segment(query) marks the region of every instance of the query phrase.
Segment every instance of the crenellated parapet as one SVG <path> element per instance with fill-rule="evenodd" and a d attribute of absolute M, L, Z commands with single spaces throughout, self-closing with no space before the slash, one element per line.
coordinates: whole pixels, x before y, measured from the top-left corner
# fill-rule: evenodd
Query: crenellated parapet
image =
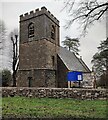
<path fill-rule="evenodd" d="M 52 13 L 48 10 L 47 9 L 46 7 L 41 7 L 40 11 L 39 9 L 35 9 L 35 11 L 33 10 L 28 13 L 27 13 L 20 15 L 20 22 L 23 21 L 30 19 L 34 17 L 40 16 L 44 14 L 57 24 L 59 24 L 59 20 L 55 17 L 53 16 L 55 15 L 51 14 Z"/>

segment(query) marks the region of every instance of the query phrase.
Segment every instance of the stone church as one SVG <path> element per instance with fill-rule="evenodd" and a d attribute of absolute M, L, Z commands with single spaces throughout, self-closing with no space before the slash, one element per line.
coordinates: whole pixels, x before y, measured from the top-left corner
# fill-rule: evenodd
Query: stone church
<path fill-rule="evenodd" d="M 90 71 L 86 64 L 73 53 L 62 47 L 60 47 L 60 40 L 59 35 L 60 37 L 59 31 L 60 25 L 59 27 L 59 22 L 56 17 L 55 17 L 44 7 L 42 7 L 41 10 L 37 9 L 35 11 L 30 11 L 30 13 L 24 13 L 26 14 L 20 16 L 20 36 L 19 55 L 19 66 L 17 82 L 17 86 L 24 87 L 64 87 L 64 88 L 68 87 L 67 74 L 68 71 L 81 71 L 85 74 L 90 73 Z"/>

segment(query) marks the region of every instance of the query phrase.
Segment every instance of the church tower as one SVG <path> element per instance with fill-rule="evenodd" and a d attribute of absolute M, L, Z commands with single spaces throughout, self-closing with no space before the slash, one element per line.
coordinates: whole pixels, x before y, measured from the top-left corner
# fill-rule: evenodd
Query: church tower
<path fill-rule="evenodd" d="M 57 85 L 57 61 L 57 48 L 59 45 L 59 21 L 44 7 L 42 7 L 41 10 L 37 9 L 35 11 L 29 11 L 31 12 L 20 16 L 20 36 L 19 55 L 19 68 L 18 75 L 17 86 L 24 87 L 56 87 Z"/>

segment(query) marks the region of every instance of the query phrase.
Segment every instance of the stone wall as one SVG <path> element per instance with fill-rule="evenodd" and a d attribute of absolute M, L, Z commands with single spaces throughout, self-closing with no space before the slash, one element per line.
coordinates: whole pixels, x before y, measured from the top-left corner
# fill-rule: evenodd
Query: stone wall
<path fill-rule="evenodd" d="M 35 12 L 31 11 L 29 15 L 29 13 L 25 13 L 25 14 L 20 16 L 20 40 L 21 44 L 24 43 L 28 42 L 32 40 L 32 41 L 37 40 L 42 40 L 44 38 L 48 39 L 52 42 L 57 44 L 58 46 L 59 44 L 59 22 L 56 17 L 51 14 L 45 7 L 42 7 L 40 11 L 39 8 L 37 11 L 37 8 Z M 32 39 L 28 38 L 28 27 L 30 23 L 34 23 L 34 31 L 35 29 L 34 37 Z M 51 40 L 51 26 L 54 25 L 56 30 L 56 40 Z"/>
<path fill-rule="evenodd" d="M 91 73 L 83 73 L 83 76 L 82 87 L 89 87 L 93 88 L 93 81 L 94 79 Z"/>
<path fill-rule="evenodd" d="M 72 88 L 35 88 L 21 87 L 17 88 L 11 87 L 4 88 L 6 87 L 2 88 L 2 97 L 10 97 L 8 96 L 12 97 L 17 96 L 34 97 L 38 97 L 41 98 L 45 97 L 52 98 L 67 98 L 82 99 L 86 99 L 90 100 L 97 99 L 107 99 L 108 97 L 108 90 L 104 89 L 88 89 Z"/>
<path fill-rule="evenodd" d="M 58 80 L 57 84 L 58 82 L 57 87 L 60 88 L 68 88 L 67 74 L 68 70 L 67 68 L 59 56 L 57 56 L 57 80 Z"/>
<path fill-rule="evenodd" d="M 30 11 L 30 13 L 25 13 L 25 14 L 20 16 L 20 36 L 19 55 L 19 68 L 17 76 L 17 87 L 56 87 L 57 79 L 56 81 L 57 61 L 57 46 L 59 46 L 59 21 L 44 7 L 42 7 L 41 10 L 37 9 L 34 11 L 36 12 Z M 33 25 L 34 31 L 34 33 L 32 37 L 29 37 L 29 26 L 32 22 Z M 52 34 L 52 26 L 54 26 L 54 36 L 56 37 L 52 38 L 51 32 Z"/>

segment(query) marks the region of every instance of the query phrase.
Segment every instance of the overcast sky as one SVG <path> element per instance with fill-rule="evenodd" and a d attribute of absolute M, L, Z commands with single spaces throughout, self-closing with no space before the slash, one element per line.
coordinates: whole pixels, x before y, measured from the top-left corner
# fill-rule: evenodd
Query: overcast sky
<path fill-rule="evenodd" d="M 43 6 L 45 6 L 60 22 L 60 41 L 64 40 L 65 36 L 67 36 L 67 35 L 73 38 L 74 37 L 78 37 L 79 35 L 79 29 L 77 29 L 78 23 L 75 23 L 71 28 L 67 30 L 63 27 L 66 23 L 66 21 L 68 18 L 66 11 L 66 10 L 61 11 L 64 6 L 63 1 L 63 0 L 58 1 L 58 0 L 23 0 L 16 0 L 12 1 L 8 0 L 2 0 L 0 3 L 0 19 L 2 18 L 4 21 L 7 27 L 8 31 L 9 32 L 15 28 L 19 27 L 19 17 L 20 15 L 35 9 L 40 8 Z M 101 23 L 97 23 L 93 26 L 90 29 L 86 37 L 85 38 L 81 38 L 80 41 L 81 45 L 80 50 L 81 50 L 80 54 L 82 57 L 85 63 L 91 68 L 91 64 L 92 56 L 97 52 L 97 48 L 99 45 L 100 41 L 105 40 L 106 38 L 106 24 L 104 19 Z"/>

